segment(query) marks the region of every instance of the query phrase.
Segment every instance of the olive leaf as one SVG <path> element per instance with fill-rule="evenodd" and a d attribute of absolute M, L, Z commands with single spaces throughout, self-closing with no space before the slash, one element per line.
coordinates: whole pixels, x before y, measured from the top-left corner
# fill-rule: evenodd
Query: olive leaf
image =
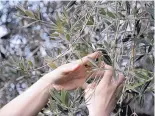
<path fill-rule="evenodd" d="M 115 14 L 112 12 L 108 10 L 107 11 L 107 15 L 112 18 L 115 18 Z"/>
<path fill-rule="evenodd" d="M 19 6 L 15 8 L 21 12 L 19 13 L 23 13 L 21 14 L 25 15 L 25 9 Z"/>
<path fill-rule="evenodd" d="M 152 78 L 149 79 L 143 82 L 136 83 L 133 85 L 125 85 L 127 88 L 128 89 L 134 90 L 138 87 L 143 86 L 145 83 L 150 81 L 154 79 Z"/>
<path fill-rule="evenodd" d="M 99 11 L 100 14 L 105 15 L 106 15 L 106 12 L 104 8 L 101 8 Z"/>
<path fill-rule="evenodd" d="M 91 16 L 88 21 L 87 24 L 88 25 L 93 25 L 94 24 L 94 20 L 92 16 Z"/>
<path fill-rule="evenodd" d="M 56 23 L 57 26 L 56 29 L 59 33 L 64 33 L 62 22 L 59 16 L 58 12 L 56 12 L 56 20 L 57 18 Z"/>
<path fill-rule="evenodd" d="M 46 58 L 45 61 L 49 67 L 53 68 L 54 69 L 58 68 L 57 67 L 55 63 L 54 63 L 52 59 L 48 58 Z"/>
<path fill-rule="evenodd" d="M 70 35 L 68 34 L 67 33 L 66 38 L 69 42 L 70 40 Z"/>
<path fill-rule="evenodd" d="M 90 63 L 97 68 L 98 68 L 98 65 L 96 63 L 92 58 L 88 57 L 87 57 Z"/>
<path fill-rule="evenodd" d="M 69 93 L 67 91 L 63 90 L 61 90 L 61 101 L 64 105 L 68 107 L 69 106 L 69 102 L 68 104 L 69 100 Z"/>
<path fill-rule="evenodd" d="M 50 37 L 58 37 L 59 35 L 59 33 L 55 33 L 57 32 L 50 34 Z"/>
<path fill-rule="evenodd" d="M 20 69 L 24 71 L 25 69 L 25 67 L 23 63 L 22 62 L 20 63 L 19 64 Z"/>
<path fill-rule="evenodd" d="M 32 61 L 29 60 L 28 63 L 29 66 L 33 67 L 33 65 Z"/>
<path fill-rule="evenodd" d="M 27 16 L 34 18 L 36 18 L 33 12 L 29 10 L 26 10 L 25 13 Z"/>

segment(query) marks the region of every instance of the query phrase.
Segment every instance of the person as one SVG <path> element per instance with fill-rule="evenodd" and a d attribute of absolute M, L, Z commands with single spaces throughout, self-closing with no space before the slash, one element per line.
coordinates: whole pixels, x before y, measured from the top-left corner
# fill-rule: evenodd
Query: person
<path fill-rule="evenodd" d="M 90 95 L 91 94 L 93 96 L 88 101 L 87 106 L 89 111 L 89 115 L 92 116 L 109 116 L 113 109 L 115 105 L 116 101 L 116 96 L 115 96 L 117 88 L 122 85 L 122 84 L 125 79 L 123 75 L 119 73 L 119 78 L 116 80 L 113 79 L 113 72 L 112 67 L 106 64 L 102 63 L 102 66 L 108 70 L 101 71 L 97 74 L 95 71 L 93 75 L 103 75 L 101 81 L 97 84 L 93 83 L 89 84 L 85 83 L 86 79 L 90 76 L 89 70 L 91 70 L 90 66 L 88 64 L 89 61 L 88 58 L 95 59 L 101 56 L 101 52 L 94 52 L 80 59 L 70 63 L 66 64 L 65 64 L 46 74 L 42 77 L 40 79 L 24 92 L 20 95 L 18 96 L 7 104 L 0 110 L 0 116 L 36 116 L 47 103 L 48 101 L 49 95 L 50 97 L 49 90 L 50 90 L 54 88 L 57 90 L 65 89 L 66 90 L 72 90 L 82 86 L 85 92 L 85 99 L 87 99 Z M 94 92 L 94 88 L 95 86 L 95 90 Z M 94 94 L 91 93 L 95 92 Z"/>

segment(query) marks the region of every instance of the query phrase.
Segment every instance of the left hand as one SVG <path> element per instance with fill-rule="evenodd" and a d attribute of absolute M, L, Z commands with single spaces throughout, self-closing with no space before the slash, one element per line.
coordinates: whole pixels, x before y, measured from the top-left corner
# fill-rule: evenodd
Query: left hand
<path fill-rule="evenodd" d="M 119 91 L 122 87 L 122 85 L 125 80 L 125 78 L 123 74 L 121 73 L 120 72 L 118 78 L 116 81 L 113 77 L 114 73 L 113 71 L 113 67 L 106 64 L 104 64 L 104 68 L 106 69 L 102 77 L 103 77 L 99 83 L 94 82 L 85 86 L 85 98 L 88 110 L 89 110 L 89 116 L 110 116 L 110 114 L 113 110 L 115 106 L 117 99 L 116 100 L 118 89 Z"/>
<path fill-rule="evenodd" d="M 95 59 L 99 57 L 101 53 L 99 52 L 95 52 L 86 56 L 81 59 L 75 61 L 71 63 L 65 64 L 59 67 L 53 71 L 47 74 L 42 78 L 53 85 L 51 86 L 58 90 L 64 89 L 67 90 L 71 90 L 79 87 L 83 87 L 82 86 L 87 78 L 87 77 L 91 74 L 87 72 L 92 68 L 88 66 L 86 66 L 89 61 L 88 58 L 89 57 L 95 60 Z"/>

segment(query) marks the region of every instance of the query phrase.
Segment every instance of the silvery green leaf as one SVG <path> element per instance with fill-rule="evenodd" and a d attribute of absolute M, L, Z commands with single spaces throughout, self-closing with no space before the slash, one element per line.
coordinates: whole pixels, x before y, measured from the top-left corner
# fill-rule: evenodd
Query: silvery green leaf
<path fill-rule="evenodd" d="M 35 18 L 34 13 L 32 11 L 28 10 L 27 11 L 26 9 L 25 14 L 30 17 Z"/>
<path fill-rule="evenodd" d="M 87 24 L 88 25 L 93 25 L 94 23 L 94 21 L 93 16 L 91 16 L 88 21 Z"/>
<path fill-rule="evenodd" d="M 94 51 L 95 49 L 95 47 L 93 43 L 92 42 L 92 47 Z"/>
<path fill-rule="evenodd" d="M 35 21 L 24 26 L 21 28 L 27 28 L 38 22 L 38 21 L 39 20 Z"/>
<path fill-rule="evenodd" d="M 108 16 L 112 18 L 115 18 L 115 14 L 112 12 L 108 10 L 107 13 Z"/>
<path fill-rule="evenodd" d="M 25 14 L 25 9 L 19 6 L 17 7 L 16 8 L 23 14 Z"/>
<path fill-rule="evenodd" d="M 105 48 L 109 48 L 109 46 L 108 42 L 104 40 L 104 46 Z"/>
<path fill-rule="evenodd" d="M 105 15 L 106 15 L 106 13 L 104 9 L 105 8 L 101 8 L 100 10 L 100 14 Z"/>
<path fill-rule="evenodd" d="M 133 85 L 127 85 L 125 86 L 129 89 L 134 89 L 132 90 L 136 89 L 136 88 L 141 86 L 145 84 L 145 83 L 150 81 L 154 79 L 152 78 L 151 78 L 147 80 L 142 82 L 136 83 Z"/>
<path fill-rule="evenodd" d="M 69 104 L 68 103 L 68 92 L 64 90 L 61 90 L 61 100 L 63 104 L 64 104 L 67 108 Z"/>
<path fill-rule="evenodd" d="M 94 67 L 95 66 L 97 69 L 98 67 L 96 63 L 92 58 L 88 57 L 87 57 L 90 63 L 92 63 Z"/>
<path fill-rule="evenodd" d="M 69 42 L 70 40 L 70 35 L 68 34 L 67 33 L 66 38 Z"/>
<path fill-rule="evenodd" d="M 33 65 L 32 61 L 29 60 L 28 62 L 28 66 L 29 64 L 32 68 L 33 66 Z"/>

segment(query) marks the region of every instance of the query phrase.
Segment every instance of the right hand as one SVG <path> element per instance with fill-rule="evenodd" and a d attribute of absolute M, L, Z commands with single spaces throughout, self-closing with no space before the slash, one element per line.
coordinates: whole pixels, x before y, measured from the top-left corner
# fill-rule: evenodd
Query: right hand
<path fill-rule="evenodd" d="M 89 116 L 110 116 L 110 114 L 113 110 L 115 106 L 116 102 L 116 91 L 118 87 L 120 87 L 125 79 L 123 75 L 124 74 L 119 74 L 119 77 L 117 81 L 116 81 L 112 78 L 113 76 L 113 70 L 111 66 L 107 65 L 104 66 L 104 67 L 110 70 L 105 70 L 103 78 L 101 80 L 97 86 L 96 83 L 88 84 L 85 89 L 85 98 L 86 102 L 89 112 Z"/>
<path fill-rule="evenodd" d="M 80 59 L 73 62 L 62 65 L 57 68 L 51 72 L 45 75 L 42 79 L 51 85 L 51 87 L 53 87 L 58 90 L 64 89 L 67 90 L 72 90 L 82 86 L 87 78 L 91 73 L 88 72 L 91 70 L 91 66 L 85 66 L 89 63 L 89 59 L 87 58 L 91 58 L 95 60 L 97 58 L 102 54 L 99 52 L 95 52 L 93 53 L 92 53 Z"/>

